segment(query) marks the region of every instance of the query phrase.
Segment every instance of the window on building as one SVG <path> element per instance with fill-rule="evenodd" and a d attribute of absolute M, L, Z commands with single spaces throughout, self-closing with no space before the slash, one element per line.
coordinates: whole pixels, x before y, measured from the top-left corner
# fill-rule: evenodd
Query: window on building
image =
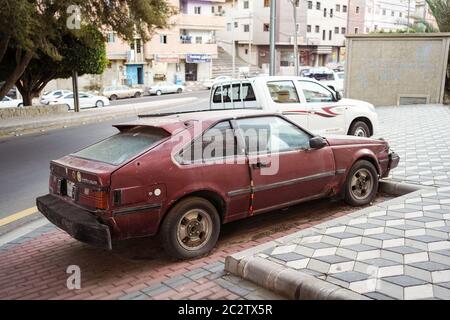
<path fill-rule="evenodd" d="M 335 34 L 339 34 L 339 27 L 335 27 L 334 32 L 335 30 Z"/>
<path fill-rule="evenodd" d="M 356 6 L 355 11 L 358 15 L 359 14 L 360 8 L 359 6 Z"/>
<path fill-rule="evenodd" d="M 347 28 L 343 27 L 341 29 L 341 34 L 345 34 L 346 33 L 346 29 Z"/>
<path fill-rule="evenodd" d="M 357 27 L 355 27 L 354 32 L 356 34 L 360 33 L 359 32 L 359 28 Z"/>
<path fill-rule="evenodd" d="M 383 15 L 386 15 L 386 9 L 383 9 L 382 12 Z"/>
<path fill-rule="evenodd" d="M 333 16 L 333 9 L 330 9 L 330 18 L 334 17 Z"/>
<path fill-rule="evenodd" d="M 264 0 L 264 7 L 270 7 L 270 0 Z"/>
<path fill-rule="evenodd" d="M 322 3 L 318 2 L 316 4 L 316 9 L 319 10 L 321 9 L 321 4 Z"/>
<path fill-rule="evenodd" d="M 315 32 L 318 33 L 320 32 L 320 27 L 321 26 L 317 25 L 315 27 Z"/>
<path fill-rule="evenodd" d="M 327 15 L 327 10 L 325 7 L 323 10 L 323 16 L 326 17 Z"/>
<path fill-rule="evenodd" d="M 200 15 L 201 13 L 201 7 L 200 6 L 196 6 L 195 8 L 194 6 L 194 14 Z"/>
<path fill-rule="evenodd" d="M 211 13 L 213 13 L 214 15 L 215 11 L 215 7 L 213 6 L 211 6 Z"/>
<path fill-rule="evenodd" d="M 244 9 L 248 9 L 249 7 L 249 1 L 247 0 L 243 2 L 243 7 Z"/>
<path fill-rule="evenodd" d="M 115 41 L 115 33 L 113 32 L 109 32 L 107 35 L 107 42 L 110 43 L 114 43 Z"/>
<path fill-rule="evenodd" d="M 248 24 L 244 24 L 243 27 L 244 32 L 249 32 L 250 30 L 250 25 Z"/>
<path fill-rule="evenodd" d="M 332 30 L 329 30 L 329 40 L 332 40 Z"/>
<path fill-rule="evenodd" d="M 227 31 L 231 31 L 231 23 L 227 23 Z"/>
<path fill-rule="evenodd" d="M 234 28 L 238 28 L 238 22 L 234 22 Z"/>
<path fill-rule="evenodd" d="M 402 12 L 399 12 L 399 17 L 402 17 Z"/>
<path fill-rule="evenodd" d="M 312 30 L 312 26 L 311 25 L 307 25 L 307 32 L 311 32 Z"/>
<path fill-rule="evenodd" d="M 324 29 L 322 32 L 322 40 L 326 40 L 326 32 Z"/>
<path fill-rule="evenodd" d="M 391 16 L 395 17 L 393 16 L 395 16 L 395 11 L 391 11 Z"/>
<path fill-rule="evenodd" d="M 218 12 L 221 13 L 222 11 L 222 7 L 220 4 L 218 7 Z"/>
<path fill-rule="evenodd" d="M 296 26 L 296 31 L 299 32 L 300 26 L 301 25 L 297 23 Z"/>
<path fill-rule="evenodd" d="M 378 30 L 378 25 L 374 25 L 374 30 Z"/>
<path fill-rule="evenodd" d="M 163 44 L 167 44 L 167 35 L 160 35 L 160 43 Z"/>
<path fill-rule="evenodd" d="M 134 41 L 132 42 L 130 42 L 130 49 L 133 50 L 135 49 L 135 46 Z"/>
<path fill-rule="evenodd" d="M 202 36 L 196 36 L 195 39 L 196 44 L 202 44 Z"/>
<path fill-rule="evenodd" d="M 313 7 L 313 2 L 312 1 L 308 1 L 308 9 L 312 9 Z"/>
<path fill-rule="evenodd" d="M 244 50 L 246 56 L 247 55 L 248 55 L 249 50 L 247 48 Z"/>
<path fill-rule="evenodd" d="M 336 4 L 336 12 L 340 12 L 341 7 L 340 4 Z"/>
<path fill-rule="evenodd" d="M 142 40 L 138 39 L 136 41 L 136 53 L 141 53 L 141 41 Z"/>
<path fill-rule="evenodd" d="M 348 6 L 344 5 L 342 7 L 342 12 L 346 13 L 347 11 L 347 7 Z"/>
<path fill-rule="evenodd" d="M 264 23 L 263 26 L 263 31 L 265 32 L 269 32 L 270 28 L 270 24 L 268 23 Z"/>

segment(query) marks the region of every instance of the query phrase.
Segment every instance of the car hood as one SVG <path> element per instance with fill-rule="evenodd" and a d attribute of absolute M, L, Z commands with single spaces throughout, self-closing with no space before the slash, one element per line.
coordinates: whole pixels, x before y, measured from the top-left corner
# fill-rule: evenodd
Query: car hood
<path fill-rule="evenodd" d="M 387 145 L 387 142 L 381 139 L 377 139 L 360 137 L 353 136 L 337 135 L 327 135 L 323 137 L 328 141 L 328 142 L 331 146 L 348 145 L 362 145 L 360 144 L 371 145 L 383 144 Z"/>

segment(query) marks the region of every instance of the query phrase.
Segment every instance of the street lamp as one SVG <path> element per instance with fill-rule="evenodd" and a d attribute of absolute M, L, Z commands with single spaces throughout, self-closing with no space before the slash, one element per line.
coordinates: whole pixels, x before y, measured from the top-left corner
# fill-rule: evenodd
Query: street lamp
<path fill-rule="evenodd" d="M 294 30 L 294 63 L 295 73 L 294 71 L 295 76 L 298 76 L 299 67 L 298 66 L 298 45 L 297 26 L 297 19 L 296 4 L 298 0 L 287 0 L 290 1 L 293 7 Z"/>

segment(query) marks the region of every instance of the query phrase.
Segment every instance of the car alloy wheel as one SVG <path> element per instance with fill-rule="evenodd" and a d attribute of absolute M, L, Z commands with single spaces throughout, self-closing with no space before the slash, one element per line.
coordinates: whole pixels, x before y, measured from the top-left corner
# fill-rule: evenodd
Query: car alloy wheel
<path fill-rule="evenodd" d="M 207 243 L 211 236 L 212 230 L 212 220 L 209 214 L 205 211 L 201 209 L 192 209 L 185 213 L 181 218 L 178 225 L 177 232 L 177 239 L 181 247 L 187 250 L 198 250 L 204 246 Z"/>
<path fill-rule="evenodd" d="M 100 100 L 96 102 L 95 106 L 98 108 L 100 108 L 104 106 L 104 102 Z"/>
<path fill-rule="evenodd" d="M 357 170 L 351 179 L 351 190 L 352 194 L 355 198 L 359 200 L 363 200 L 369 196 L 372 192 L 374 183 L 373 182 L 373 178 L 370 172 L 366 168 L 362 168 Z"/>
<path fill-rule="evenodd" d="M 363 121 L 357 121 L 353 123 L 352 124 L 348 133 L 350 135 L 361 137 L 370 137 L 371 133 L 370 134 L 370 129 L 367 123 Z"/>
<path fill-rule="evenodd" d="M 156 95 L 160 96 L 162 93 L 159 89 L 157 92 L 156 90 Z"/>
<path fill-rule="evenodd" d="M 360 137 L 367 137 L 368 135 L 364 128 L 360 127 L 358 127 L 357 129 L 356 127 L 355 134 L 353 135 Z"/>

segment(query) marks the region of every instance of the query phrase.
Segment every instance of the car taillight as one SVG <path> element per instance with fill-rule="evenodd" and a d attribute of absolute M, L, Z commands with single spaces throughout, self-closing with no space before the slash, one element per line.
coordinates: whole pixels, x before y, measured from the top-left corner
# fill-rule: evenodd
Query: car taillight
<path fill-rule="evenodd" d="M 108 193 L 105 191 L 95 191 L 94 195 L 95 201 L 95 207 L 98 209 L 107 209 L 108 207 Z"/>

